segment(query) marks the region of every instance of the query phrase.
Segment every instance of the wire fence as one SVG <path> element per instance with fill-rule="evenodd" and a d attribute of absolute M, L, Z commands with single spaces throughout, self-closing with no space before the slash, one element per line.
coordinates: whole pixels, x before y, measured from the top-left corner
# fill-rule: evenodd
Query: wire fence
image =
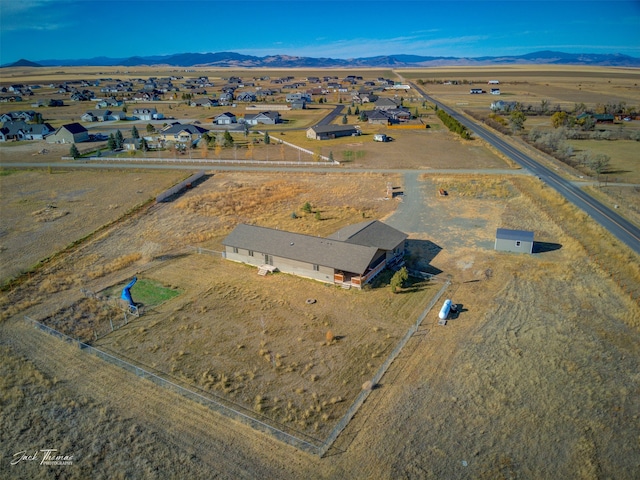
<path fill-rule="evenodd" d="M 336 161 L 294 161 L 272 160 L 257 160 L 245 159 L 245 160 L 231 159 L 184 158 L 138 157 L 122 157 L 90 156 L 92 157 L 82 158 L 80 160 L 88 161 L 109 162 L 142 163 L 160 163 L 197 164 L 222 165 L 220 164 L 263 166 L 267 167 L 276 166 L 334 166 L 340 163 Z M 72 157 L 61 157 L 62 160 L 79 160 Z"/>
<path fill-rule="evenodd" d="M 371 379 L 370 384 L 371 388 L 364 388 L 358 395 L 347 411 L 324 440 L 317 439 L 304 433 L 283 425 L 274 426 L 275 421 L 212 393 L 195 391 L 193 386 L 176 378 L 167 379 L 167 374 L 160 372 L 152 372 L 149 367 L 144 368 L 129 362 L 115 355 L 96 348 L 26 316 L 25 321 L 38 329 L 66 342 L 77 346 L 83 351 L 167 389 L 208 407 L 221 414 L 244 424 L 256 430 L 270 435 L 282 442 L 309 453 L 323 457 L 331 447 L 369 396 L 374 386 L 378 383 L 418 329 L 426 316 L 451 283 L 447 281 L 432 299 L 415 323 L 411 326 Z M 222 254 L 211 250 L 206 253 Z"/>

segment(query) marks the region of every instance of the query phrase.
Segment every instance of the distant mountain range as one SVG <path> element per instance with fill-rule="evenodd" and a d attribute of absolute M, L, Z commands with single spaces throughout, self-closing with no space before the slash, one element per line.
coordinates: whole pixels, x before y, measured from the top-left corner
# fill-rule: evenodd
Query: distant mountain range
<path fill-rule="evenodd" d="M 278 55 L 260 57 L 240 54 L 232 52 L 204 53 L 184 53 L 170 55 L 120 58 L 96 57 L 88 59 L 53 60 L 42 60 L 35 62 L 27 60 L 21 60 L 1 67 L 78 66 L 116 66 L 135 67 L 140 66 L 211 67 L 272 68 L 383 68 L 461 66 L 548 64 L 561 65 L 581 65 L 627 67 L 640 67 L 640 58 L 619 54 L 594 54 L 588 53 L 578 54 L 550 51 L 540 51 L 523 55 L 515 56 L 459 57 L 443 57 L 411 55 L 393 55 L 346 59 L 320 58 Z"/>

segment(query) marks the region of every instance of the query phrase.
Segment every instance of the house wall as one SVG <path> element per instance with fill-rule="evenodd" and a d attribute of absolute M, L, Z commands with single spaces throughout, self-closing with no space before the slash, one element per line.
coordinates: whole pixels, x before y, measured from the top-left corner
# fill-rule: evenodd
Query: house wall
<path fill-rule="evenodd" d="M 532 253 L 533 246 L 533 242 L 523 240 L 519 240 L 507 239 L 496 238 L 495 243 L 495 250 L 508 252 L 521 253 Z M 519 242 L 519 245 L 516 243 Z"/>
<path fill-rule="evenodd" d="M 313 270 L 313 264 L 284 258 L 275 256 L 270 256 L 272 265 L 282 272 L 309 278 L 328 283 L 334 283 L 334 269 L 329 267 L 319 266 L 319 271 Z M 254 251 L 252 256 L 249 255 L 249 251 L 244 249 L 239 248 L 237 253 L 234 252 L 234 247 L 229 246 L 225 246 L 225 254 L 227 259 L 239 262 L 257 266 L 265 264 L 265 254 L 260 252 Z"/>

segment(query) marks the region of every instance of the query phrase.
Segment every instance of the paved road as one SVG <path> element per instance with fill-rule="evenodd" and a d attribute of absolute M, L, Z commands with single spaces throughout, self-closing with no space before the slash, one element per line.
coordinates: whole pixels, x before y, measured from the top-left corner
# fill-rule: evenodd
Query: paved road
<path fill-rule="evenodd" d="M 344 105 L 337 105 L 332 112 L 331 112 L 315 125 L 316 126 L 329 125 L 342 111 L 344 109 Z"/>
<path fill-rule="evenodd" d="M 415 84 L 411 85 L 426 99 L 435 104 L 468 128 L 477 136 L 483 139 L 520 165 L 528 170 L 557 191 L 576 206 L 584 211 L 617 238 L 640 255 L 640 229 L 607 207 L 584 192 L 573 183 L 551 170 L 542 165 L 526 154 L 520 151 L 483 126 L 469 119 L 429 96 Z"/>

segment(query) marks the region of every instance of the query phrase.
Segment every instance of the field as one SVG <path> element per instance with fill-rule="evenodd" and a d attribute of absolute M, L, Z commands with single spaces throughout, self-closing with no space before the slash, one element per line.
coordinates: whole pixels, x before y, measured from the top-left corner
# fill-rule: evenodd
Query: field
<path fill-rule="evenodd" d="M 358 146 L 334 141 L 334 153 L 360 146 L 366 153 L 334 172 L 208 171 L 203 181 L 169 202 L 126 211 L 187 175 L 180 171 L 42 171 L 4 170 L 2 178 L 3 215 L 14 217 L 16 227 L 5 229 L 16 253 L 47 225 L 46 239 L 66 234 L 65 221 L 76 215 L 74 230 L 58 244 L 46 243 L 31 257 L 12 260 L 19 270 L 50 254 L 51 259 L 2 293 L 0 331 L 0 443 L 4 460 L 18 452 L 52 448 L 74 456 L 73 466 L 39 466 L 36 462 L 0 463 L 2 478 L 291 478 L 602 478 L 633 479 L 640 466 L 638 435 L 640 372 L 640 259 L 538 180 L 513 169 L 480 143 L 460 141 L 440 127 L 425 131 L 402 131 L 394 142 Z M 220 251 L 222 238 L 240 221 L 324 237 L 347 224 L 376 218 L 409 234 L 407 262 L 437 275 L 431 282 L 414 280 L 399 294 L 390 293 L 388 274 L 364 291 L 346 290 L 283 274 L 259 277 L 254 268 L 226 261 L 205 251 Z M 22 318 L 26 315 L 202 393 L 229 402 L 265 421 L 322 440 L 446 279 L 452 282 L 445 294 L 461 307 L 445 327 L 438 325 L 438 307 L 432 310 L 324 459 L 304 453 L 33 328 Z M 512 255 L 492 250 L 496 227 L 534 230 L 536 255 Z M 114 298 L 134 275 L 140 279 L 131 292 L 145 313 L 123 324 L 119 304 L 86 297 L 83 291 Z M 93 235 L 55 257 L 52 253 L 95 231 Z M 405 195 L 384 199 L 388 182 Z M 39 216 L 54 215 L 51 221 L 39 222 L 27 217 Z M 40 184 L 42 192 L 29 192 L 28 185 Z M 305 201 L 312 205 L 311 215 L 301 210 Z"/>

